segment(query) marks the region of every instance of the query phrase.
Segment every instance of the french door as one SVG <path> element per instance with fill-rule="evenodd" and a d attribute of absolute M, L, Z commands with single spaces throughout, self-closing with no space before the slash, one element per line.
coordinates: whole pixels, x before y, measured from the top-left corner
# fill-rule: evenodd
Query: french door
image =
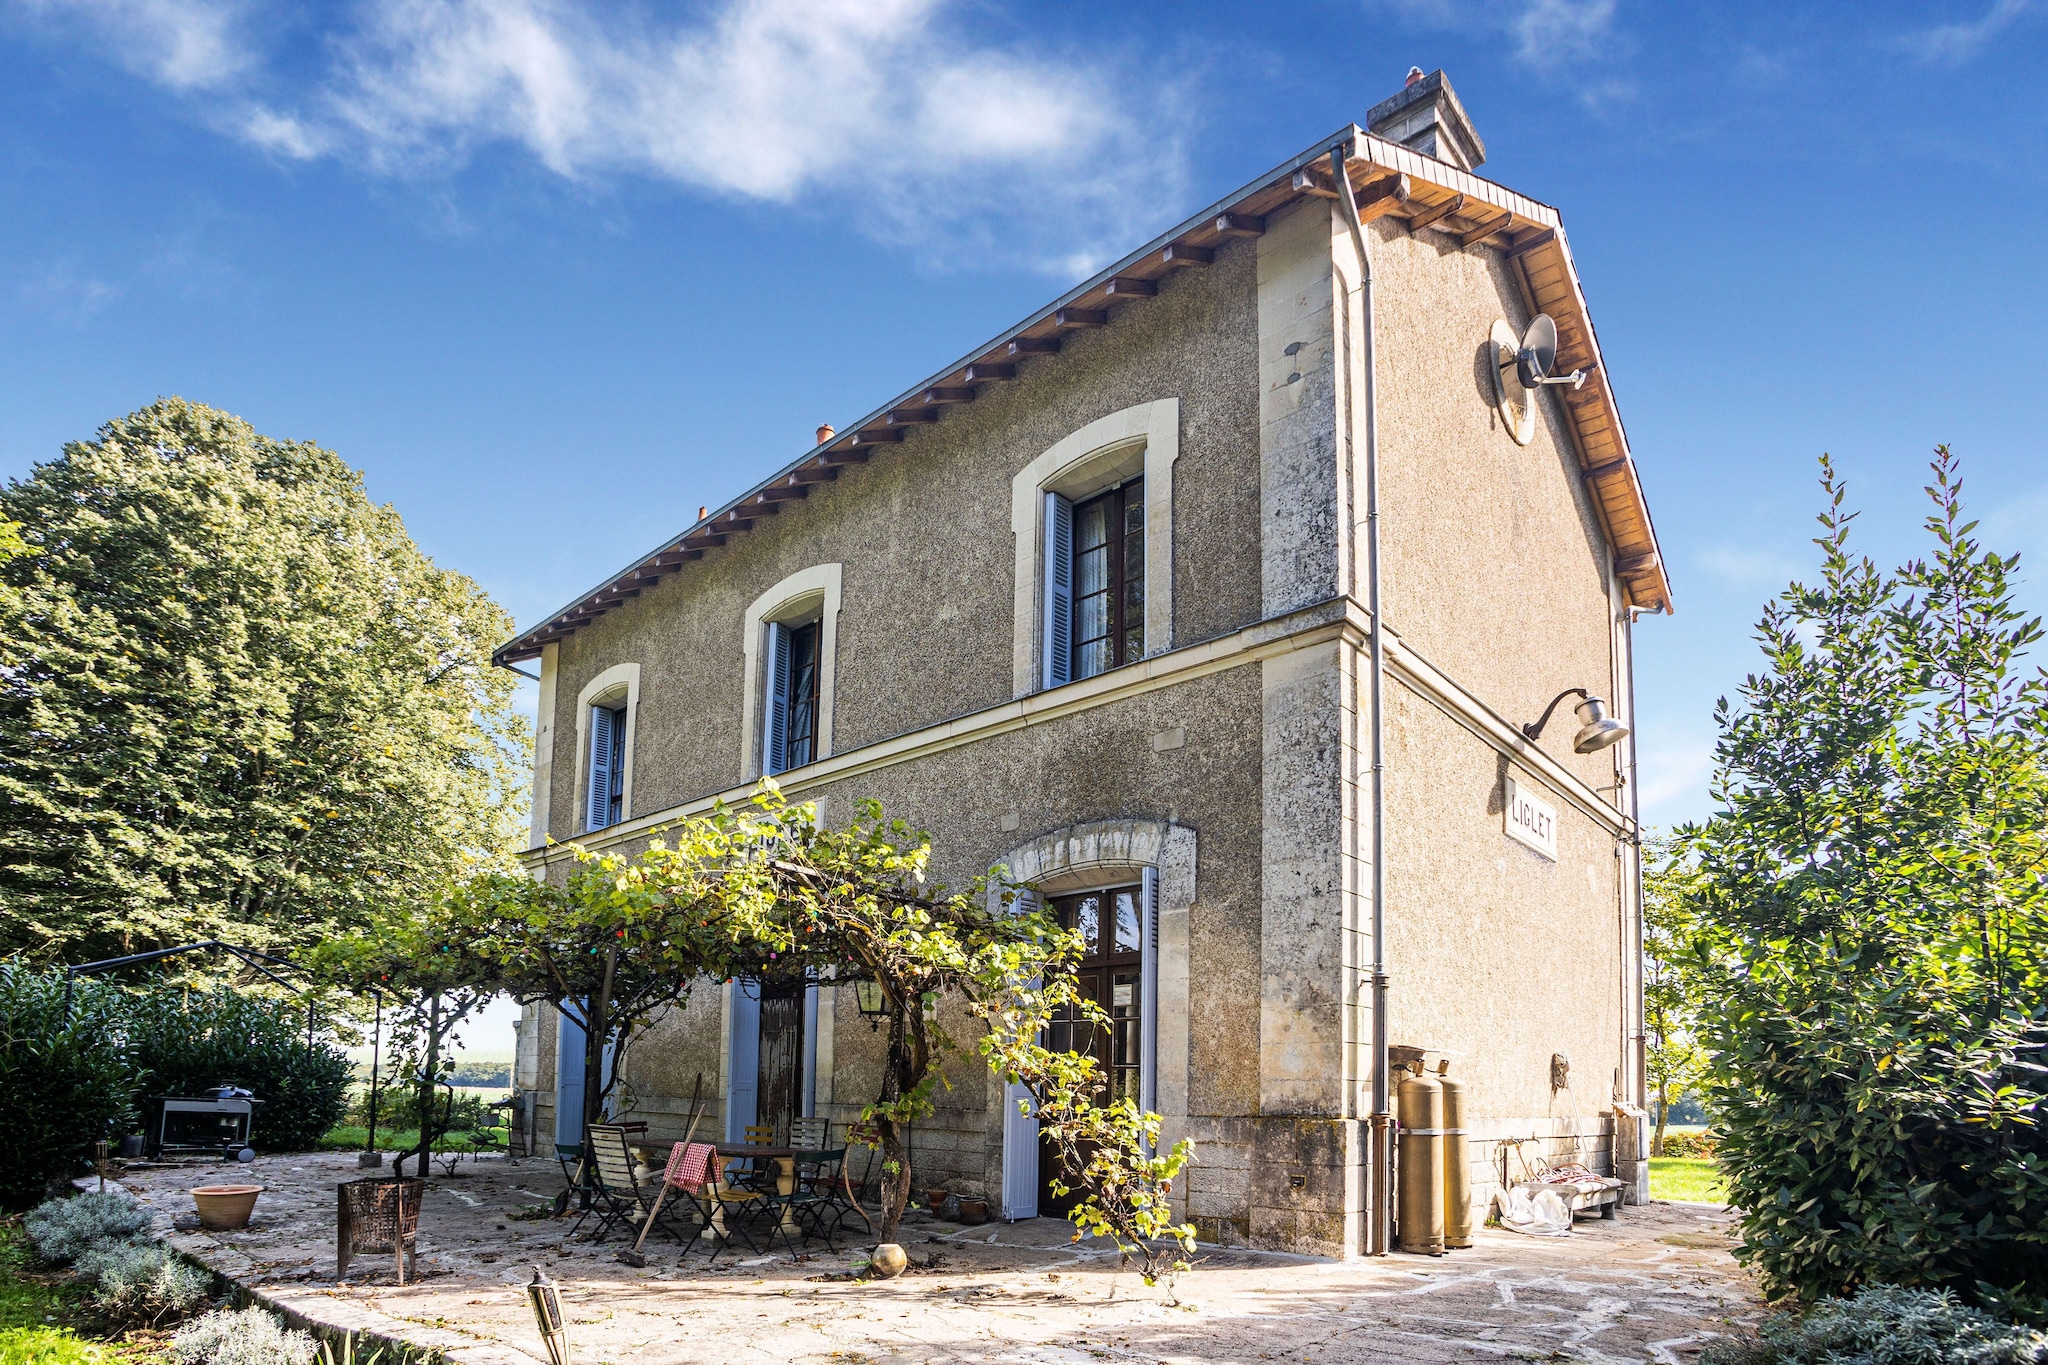
<path fill-rule="evenodd" d="M 1136 884 L 1051 899 L 1050 906 L 1062 927 L 1080 932 L 1087 950 L 1074 971 L 1079 995 L 1101 1006 L 1110 1019 L 1106 1027 L 1089 1022 L 1077 1008 L 1067 1007 L 1054 1017 L 1044 1041 L 1049 1048 L 1092 1055 L 1106 1087 L 1096 1103 L 1112 1103 L 1126 1098 L 1141 1105 L 1145 914 L 1142 887 Z M 1040 1214 L 1065 1215 L 1079 1196 L 1055 1194 L 1051 1185 L 1060 1168 L 1057 1151 L 1048 1139 L 1041 1153 Z"/>

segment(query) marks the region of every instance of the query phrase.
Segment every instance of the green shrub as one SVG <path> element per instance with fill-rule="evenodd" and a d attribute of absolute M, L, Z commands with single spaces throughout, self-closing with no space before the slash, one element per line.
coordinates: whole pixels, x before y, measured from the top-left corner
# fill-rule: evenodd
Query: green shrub
<path fill-rule="evenodd" d="M 1699 1037 L 1714 1055 L 1705 1095 L 1743 1239 L 1738 1251 L 1769 1295 L 1815 1300 L 1876 1283 L 1947 1289 L 2015 1317 L 2048 1319 L 2048 885 L 2048 681 L 2024 662 L 2043 632 L 2012 600 L 2018 558 L 1982 550 L 1962 514 L 1954 465 L 1945 449 L 1935 467 L 1930 555 L 1887 575 L 1848 548 L 1842 489 L 1830 478 L 1820 581 L 1787 589 L 1758 626 L 1770 668 L 1747 678 L 1738 707 L 1722 702 L 1713 817 L 1682 832 L 1681 892 L 1693 912 Z"/>
<path fill-rule="evenodd" d="M 260 1309 L 250 1308 L 238 1311 L 217 1311 L 204 1315 L 181 1328 L 172 1340 L 172 1356 L 178 1365 L 311 1365 L 317 1349 L 309 1333 L 287 1330 L 280 1319 Z"/>
<path fill-rule="evenodd" d="M 49 1200 L 30 1211 L 23 1220 L 24 1230 L 41 1259 L 55 1263 L 71 1263 L 104 1242 L 123 1242 L 150 1227 L 151 1211 L 123 1191 L 111 1190 Z"/>
<path fill-rule="evenodd" d="M 1713 1132 L 1667 1131 L 1664 1136 L 1661 1150 L 1658 1155 L 1665 1157 L 1712 1160 L 1718 1155 L 1718 1138 Z"/>
<path fill-rule="evenodd" d="M 67 1014 L 63 974 L 32 971 L 12 963 L 0 963 L 0 1113 L 7 1114 L 8 1140 L 5 1160 L 0 1162 L 0 1209 L 21 1209 L 42 1199 L 52 1182 L 79 1174 L 98 1140 L 131 1115 L 132 1078 L 120 1046 L 122 995 L 93 981 L 77 981 Z"/>
<path fill-rule="evenodd" d="M 129 1326 L 144 1324 L 153 1326 L 187 1317 L 211 1298 L 212 1274 L 154 1242 L 103 1242 L 79 1256 L 74 1266 L 80 1275 L 96 1282 L 91 1298 L 94 1308 L 111 1322 Z"/>
<path fill-rule="evenodd" d="M 1962 1303 L 1950 1292 L 1871 1285 L 1850 1298 L 1826 1300 L 1800 1314 L 1783 1314 L 1767 1322 L 1755 1340 L 1728 1339 L 1712 1344 L 1702 1356 L 1703 1365 L 2041 1365 L 2048 1360 L 2048 1333 L 2009 1323 Z"/>
<path fill-rule="evenodd" d="M 344 1052 L 318 1037 L 308 1046 L 304 1007 L 295 1002 L 271 1000 L 221 988 L 210 991 L 157 990 L 134 998 L 128 1015 L 129 1064 L 146 1078 L 151 1093 L 187 1095 L 230 1084 L 247 1088 L 260 1100 L 253 1124 L 252 1145 L 271 1151 L 309 1151 L 345 1112 L 350 1068 Z"/>

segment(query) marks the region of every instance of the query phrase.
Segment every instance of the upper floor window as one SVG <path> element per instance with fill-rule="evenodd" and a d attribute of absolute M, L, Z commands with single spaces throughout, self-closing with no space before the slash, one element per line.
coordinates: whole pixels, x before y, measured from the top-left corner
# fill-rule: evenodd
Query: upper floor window
<path fill-rule="evenodd" d="M 625 705 L 598 704 L 590 707 L 588 728 L 589 748 L 586 830 L 595 831 L 620 822 L 624 817 L 625 773 L 625 746 L 627 730 L 627 709 Z"/>
<path fill-rule="evenodd" d="M 1090 677 L 1141 659 L 1145 652 L 1146 537 L 1144 479 L 1135 477 L 1076 503 L 1056 493 L 1046 493 L 1047 561 L 1046 643 L 1044 652 L 1048 687 Z"/>
<path fill-rule="evenodd" d="M 822 642 L 823 630 L 821 618 L 798 622 L 772 622 L 767 626 L 765 671 L 767 692 L 763 738 L 763 772 L 770 775 L 812 763 L 818 755 Z"/>

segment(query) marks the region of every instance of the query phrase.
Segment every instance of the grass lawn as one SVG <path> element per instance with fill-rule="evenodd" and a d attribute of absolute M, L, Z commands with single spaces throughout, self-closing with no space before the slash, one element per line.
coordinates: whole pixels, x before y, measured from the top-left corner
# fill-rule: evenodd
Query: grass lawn
<path fill-rule="evenodd" d="M 1725 1202 L 1726 1188 L 1717 1163 L 1713 1160 L 1681 1158 L 1652 1158 L 1650 1162 L 1650 1186 L 1652 1199 L 1716 1203 Z"/>
<path fill-rule="evenodd" d="M 366 1127 L 360 1124 L 341 1124 L 331 1129 L 319 1140 L 318 1149 L 338 1151 L 363 1150 L 368 1135 Z M 418 1144 L 418 1128 L 394 1130 L 380 1125 L 377 1136 L 379 1150 L 390 1152 L 410 1150 Z M 468 1141 L 466 1135 L 450 1134 L 439 1143 L 442 1150 L 468 1152 L 479 1150 L 477 1146 Z M 503 1150 L 502 1145 L 508 1135 L 508 1129 L 495 1129 L 500 1146 L 489 1150 Z"/>
<path fill-rule="evenodd" d="M 17 1223 L 0 1227 L 0 1365 L 111 1365 L 117 1356 L 102 1344 L 80 1335 L 69 1325 L 81 1308 L 76 1293 L 67 1293 L 56 1277 L 34 1272 L 34 1258 Z"/>

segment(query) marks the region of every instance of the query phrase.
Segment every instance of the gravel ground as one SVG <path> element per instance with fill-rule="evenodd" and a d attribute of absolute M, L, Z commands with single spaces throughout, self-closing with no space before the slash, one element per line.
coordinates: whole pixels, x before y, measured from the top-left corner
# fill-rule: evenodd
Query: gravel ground
<path fill-rule="evenodd" d="M 851 1283 L 856 1248 L 805 1244 L 803 1261 L 728 1251 L 711 1267 L 702 1242 L 680 1266 L 674 1245 L 650 1241 L 644 1270 L 616 1261 L 622 1238 L 597 1246 L 567 1240 L 572 1220 L 513 1216 L 549 1200 L 562 1183 L 554 1162 L 486 1158 L 431 1177 L 421 1220 L 419 1278 L 397 1286 L 388 1256 L 358 1257 L 345 1284 L 334 1278 L 334 1183 L 359 1175 L 352 1155 L 318 1154 L 258 1159 L 251 1167 L 131 1167 L 122 1182 L 156 1207 L 161 1227 L 191 1212 L 191 1186 L 243 1178 L 266 1186 L 250 1229 L 231 1233 L 176 1232 L 172 1240 L 289 1314 L 440 1348 L 458 1365 L 527 1365 L 544 1357 L 522 1289 L 537 1264 L 562 1285 L 578 1365 L 667 1365 L 684 1362 L 777 1362 L 801 1365 L 896 1365 L 900 1362 L 1202 1362 L 1525 1359 L 1684 1362 L 1713 1336 L 1753 1323 L 1762 1312 L 1755 1288 L 1730 1257 L 1727 1211 L 1711 1206 L 1662 1203 L 1624 1210 L 1617 1221 L 1580 1220 L 1572 1237 L 1550 1241 L 1485 1230 L 1475 1248 L 1445 1256 L 1339 1261 L 1203 1247 L 1194 1268 L 1170 1287 L 1148 1288 L 1107 1249 L 1070 1242 L 1068 1226 L 1054 1219 L 965 1227 L 920 1218 L 900 1232 L 915 1268 L 895 1282 Z"/>

